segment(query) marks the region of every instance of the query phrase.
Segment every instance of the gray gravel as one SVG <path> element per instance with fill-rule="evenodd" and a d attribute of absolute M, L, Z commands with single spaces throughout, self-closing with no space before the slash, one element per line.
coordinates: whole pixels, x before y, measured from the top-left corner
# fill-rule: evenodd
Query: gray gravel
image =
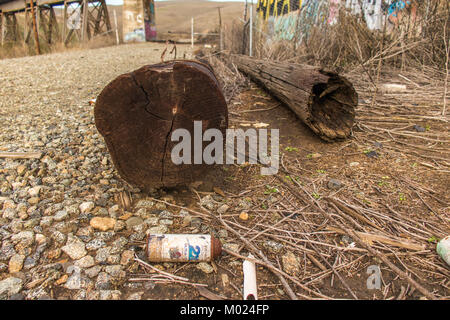
<path fill-rule="evenodd" d="M 64 289 L 60 296 L 51 296 L 56 299 L 112 299 L 127 298 L 112 285 L 126 275 L 126 268 L 132 261 L 133 252 L 129 250 L 128 241 L 142 240 L 149 230 L 166 232 L 170 229 L 172 216 L 157 217 L 148 214 L 155 203 L 144 199 L 128 219 L 119 219 L 124 213 L 119 210 L 113 196 L 123 190 L 132 190 L 116 175 L 104 142 L 94 125 L 93 106 L 89 104 L 109 82 L 119 75 L 136 69 L 144 65 L 158 62 L 166 45 L 156 44 L 138 44 L 89 50 L 71 51 L 63 53 L 4 60 L 0 62 L 0 152 L 38 151 L 43 153 L 41 159 L 0 159 L 0 299 L 11 299 L 20 292 L 25 299 L 44 299 L 54 294 L 49 288 L 57 286 Z M 115 220 L 114 230 L 103 232 L 90 226 L 91 219 L 96 216 L 107 217 Z M 189 46 L 177 47 L 179 57 L 189 50 Z M 121 230 L 128 230 L 131 234 L 126 238 L 117 234 Z M 140 293 L 128 295 L 128 299 L 139 299 L 142 294 L 142 289 Z"/>

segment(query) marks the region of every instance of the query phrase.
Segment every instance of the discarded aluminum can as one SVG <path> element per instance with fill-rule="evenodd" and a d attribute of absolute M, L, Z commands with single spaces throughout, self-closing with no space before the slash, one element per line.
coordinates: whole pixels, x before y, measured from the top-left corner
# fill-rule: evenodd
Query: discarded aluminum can
<path fill-rule="evenodd" d="M 222 250 L 220 241 L 213 236 L 208 234 L 199 235 L 195 234 L 149 234 L 147 241 L 147 255 L 150 262 L 193 262 L 210 261 L 220 256 Z"/>
<path fill-rule="evenodd" d="M 439 241 L 436 248 L 437 252 L 448 265 L 450 265 L 450 236 L 448 236 Z"/>

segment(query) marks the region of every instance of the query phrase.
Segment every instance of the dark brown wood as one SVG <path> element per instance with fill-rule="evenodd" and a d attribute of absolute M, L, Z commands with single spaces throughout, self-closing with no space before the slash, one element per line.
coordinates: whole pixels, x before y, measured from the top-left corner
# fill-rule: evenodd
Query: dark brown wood
<path fill-rule="evenodd" d="M 355 110 L 358 100 L 357 94 L 353 86 L 347 79 L 332 72 L 328 72 L 316 67 L 291 63 L 260 60 L 242 55 L 232 55 L 231 59 L 238 69 L 260 84 L 292 110 L 300 119 L 320 137 L 327 141 L 346 138 L 350 135 L 355 116 Z"/>
<path fill-rule="evenodd" d="M 224 135 L 228 124 L 228 112 L 225 100 L 213 71 L 209 66 L 195 61 L 185 60 L 174 60 L 144 67 L 118 77 L 105 87 L 97 99 L 94 114 L 97 128 L 104 138 L 116 169 L 124 180 L 133 185 L 145 189 L 182 185 L 198 180 L 213 166 L 193 163 L 194 121 L 202 121 L 202 132 L 210 128 L 219 129 Z M 171 151 L 178 142 L 171 142 L 171 133 L 178 128 L 187 129 L 191 134 L 191 164 L 175 165 L 171 159 Z"/>

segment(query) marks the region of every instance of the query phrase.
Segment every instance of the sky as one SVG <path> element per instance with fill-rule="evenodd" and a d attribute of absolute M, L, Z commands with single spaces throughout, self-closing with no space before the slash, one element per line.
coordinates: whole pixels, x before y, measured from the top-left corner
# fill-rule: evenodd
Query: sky
<path fill-rule="evenodd" d="M 123 0 L 106 0 L 106 3 L 112 5 L 121 5 L 123 4 Z M 225 2 L 243 2 L 246 0 L 210 0 L 208 1 Z M 162 1 L 166 1 L 164 0 L 154 0 L 157 2 Z M 255 3 L 258 1 L 254 0 L 252 1 Z M 251 2 L 251 0 L 248 1 Z"/>

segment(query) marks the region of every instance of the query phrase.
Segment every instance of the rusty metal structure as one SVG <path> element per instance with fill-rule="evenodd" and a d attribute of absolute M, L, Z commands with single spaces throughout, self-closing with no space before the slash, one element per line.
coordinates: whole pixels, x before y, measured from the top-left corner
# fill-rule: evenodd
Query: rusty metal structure
<path fill-rule="evenodd" d="M 37 24 L 35 27 L 36 33 L 41 33 L 36 38 L 40 37 L 50 44 L 60 41 L 67 45 L 73 37 L 77 37 L 82 43 L 98 35 L 112 34 L 113 32 L 107 7 L 105 0 L 0 0 L 0 39 L 2 47 L 5 43 L 23 41 L 27 44 L 32 39 L 33 23 Z M 62 26 L 58 23 L 55 12 L 55 7 L 61 7 L 63 11 L 63 17 Z M 17 15 L 24 12 L 23 33 L 20 30 Z M 76 24 L 67 24 L 74 15 L 79 15 L 79 26 Z"/>

